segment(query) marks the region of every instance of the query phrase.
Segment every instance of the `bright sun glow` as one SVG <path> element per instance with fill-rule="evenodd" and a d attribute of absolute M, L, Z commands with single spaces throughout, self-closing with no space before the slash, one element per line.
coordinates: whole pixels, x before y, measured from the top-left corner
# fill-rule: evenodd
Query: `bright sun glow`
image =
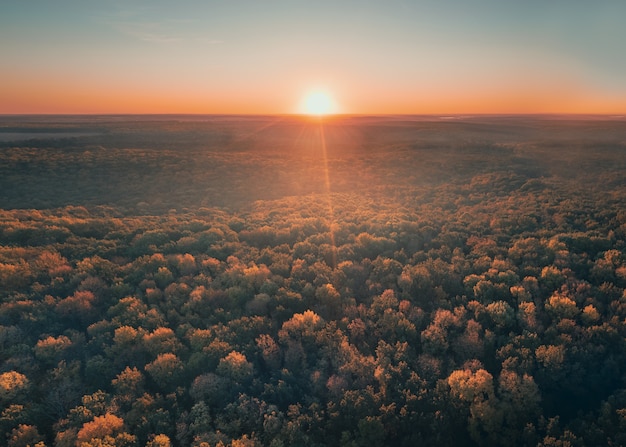
<path fill-rule="evenodd" d="M 334 113 L 336 108 L 333 100 L 328 94 L 322 91 L 316 91 L 310 93 L 305 97 L 302 108 L 304 113 L 311 115 L 315 115 L 319 116 Z"/>

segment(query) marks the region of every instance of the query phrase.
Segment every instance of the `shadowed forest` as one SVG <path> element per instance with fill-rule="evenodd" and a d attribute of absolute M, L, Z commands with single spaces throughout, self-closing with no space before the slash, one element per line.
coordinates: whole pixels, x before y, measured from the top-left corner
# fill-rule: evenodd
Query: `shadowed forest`
<path fill-rule="evenodd" d="M 626 446 L 626 120 L 607 117 L 343 117 L 319 119 L 270 116 L 1 116 L 0 131 L 0 446 L 96 447 L 417 446 Z"/>

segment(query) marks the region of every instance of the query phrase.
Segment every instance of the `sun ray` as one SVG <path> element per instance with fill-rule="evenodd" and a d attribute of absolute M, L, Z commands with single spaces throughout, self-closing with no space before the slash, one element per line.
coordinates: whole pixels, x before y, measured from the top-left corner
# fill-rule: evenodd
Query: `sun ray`
<path fill-rule="evenodd" d="M 323 165 L 325 180 L 325 189 L 328 212 L 328 222 L 332 253 L 332 263 L 331 268 L 334 269 L 337 267 L 337 249 L 335 237 L 335 227 L 336 223 L 333 204 L 329 169 L 327 149 L 326 141 L 323 123 L 323 119 L 319 119 L 319 131 Z"/>

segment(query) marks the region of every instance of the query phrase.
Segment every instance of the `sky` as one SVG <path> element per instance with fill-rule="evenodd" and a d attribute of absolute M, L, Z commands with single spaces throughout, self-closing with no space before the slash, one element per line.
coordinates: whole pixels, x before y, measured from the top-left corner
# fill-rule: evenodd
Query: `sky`
<path fill-rule="evenodd" d="M 0 114 L 155 113 L 277 114 L 300 113 L 308 95 L 319 90 L 330 96 L 336 113 L 362 114 L 577 113 L 626 114 L 626 25 L 626 0 L 577 1 L 573 0 L 359 0 L 185 0 L 173 1 L 105 0 L 3 0 L 0 4 Z"/>

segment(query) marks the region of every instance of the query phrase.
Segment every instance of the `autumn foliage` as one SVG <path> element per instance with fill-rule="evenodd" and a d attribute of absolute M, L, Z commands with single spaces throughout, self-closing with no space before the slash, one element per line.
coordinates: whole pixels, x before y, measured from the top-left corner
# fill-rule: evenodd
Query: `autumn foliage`
<path fill-rule="evenodd" d="M 143 447 L 439 445 L 462 446 L 569 446 L 626 444 L 626 182 L 626 127 L 623 121 L 480 117 L 445 122 L 437 119 L 347 118 L 325 123 L 327 154 L 319 151 L 319 124 L 277 117 L 207 117 L 206 121 L 138 118 L 125 122 L 105 116 L 95 124 L 100 134 L 60 140 L 35 139 L 1 143 L 0 167 L 0 446 L 77 447 L 114 446 Z M 7 123 L 24 131 L 45 123 L 14 120 Z"/>

